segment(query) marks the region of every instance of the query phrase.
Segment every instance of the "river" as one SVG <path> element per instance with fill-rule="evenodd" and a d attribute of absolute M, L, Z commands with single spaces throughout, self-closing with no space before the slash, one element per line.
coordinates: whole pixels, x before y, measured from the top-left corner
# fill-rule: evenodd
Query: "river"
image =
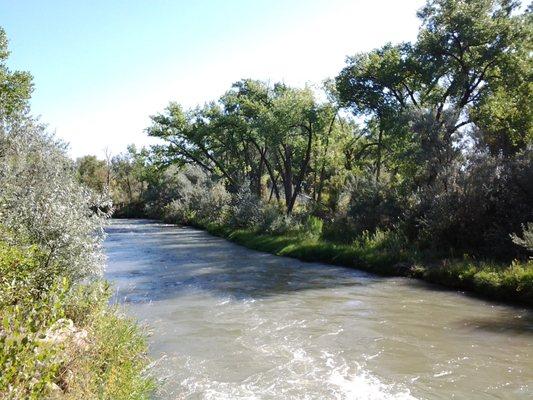
<path fill-rule="evenodd" d="M 116 286 L 115 299 L 124 305 L 126 312 L 150 328 L 150 355 L 154 362 L 153 372 L 159 380 L 160 391 L 158 398 L 169 399 L 533 399 L 533 314 L 526 309 L 489 302 L 410 279 L 379 277 L 356 270 L 316 263 L 308 263 L 249 250 L 195 229 L 141 220 L 112 220 L 109 226 L 105 247 L 108 258 L 107 276 Z"/>

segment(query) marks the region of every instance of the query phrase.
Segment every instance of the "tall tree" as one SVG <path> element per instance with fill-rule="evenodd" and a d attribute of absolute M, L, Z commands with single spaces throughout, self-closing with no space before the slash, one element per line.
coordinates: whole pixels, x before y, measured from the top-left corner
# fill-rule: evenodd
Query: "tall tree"
<path fill-rule="evenodd" d="M 384 152 L 394 147 L 391 142 L 401 140 L 405 135 L 405 119 L 401 117 L 403 112 L 411 106 L 419 106 L 416 96 L 418 87 L 411 71 L 412 65 L 410 45 L 404 44 L 395 46 L 388 44 L 383 47 L 370 52 L 356 55 L 348 59 L 348 65 L 344 68 L 336 79 L 337 87 L 342 104 L 349 107 L 356 114 L 365 117 L 367 121 L 366 136 L 367 140 L 360 152 L 372 149 L 375 156 L 375 179 L 379 182 L 383 166 Z"/>
<path fill-rule="evenodd" d="M 100 193 L 103 193 L 109 189 L 109 181 L 108 177 L 110 172 L 105 160 L 99 160 L 96 156 L 88 155 L 77 159 L 76 162 L 77 177 L 79 181 L 88 187 Z"/>
<path fill-rule="evenodd" d="M 531 20 L 529 13 L 517 15 L 518 2 L 505 0 L 429 0 L 418 13 L 423 23 L 415 44 L 390 45 L 349 59 L 347 66 L 337 78 L 337 85 L 342 99 L 357 114 L 370 116 L 375 120 L 376 132 L 368 146 L 376 146 L 376 178 L 380 174 L 384 133 L 407 139 L 402 152 L 409 157 L 398 155 L 394 158 L 410 160 L 412 167 L 420 166 L 424 182 L 431 184 L 443 169 L 448 167 L 460 154 L 458 147 L 467 126 L 472 133 L 475 122 L 483 129 L 485 142 L 491 144 L 493 152 L 508 151 L 510 141 L 517 148 L 523 148 L 531 135 L 530 57 L 531 41 Z M 516 109 L 527 110 L 527 116 L 518 115 Z M 491 120 L 499 118 L 501 123 L 493 124 Z M 510 136 L 502 139 L 498 135 Z"/>
<path fill-rule="evenodd" d="M 263 182 L 266 177 L 272 193 L 279 202 L 283 199 L 288 214 L 292 212 L 299 196 L 306 189 L 310 189 L 320 198 L 326 176 L 326 155 L 317 153 L 317 145 L 329 143 L 329 137 L 335 133 L 338 108 L 328 103 L 319 103 L 310 88 L 298 89 L 281 84 L 269 85 L 260 81 L 244 80 L 236 83 L 217 103 L 212 103 L 200 109 L 185 111 L 178 105 L 172 103 L 164 113 L 153 117 L 153 124 L 148 130 L 150 135 L 164 139 L 166 144 L 155 149 L 167 163 L 195 163 L 205 170 L 226 180 L 231 192 L 249 181 L 252 190 L 260 199 L 263 195 Z M 308 179 L 312 172 L 313 165 L 317 170 L 313 173 L 317 180 L 316 187 Z M 327 144 L 324 151 L 336 148 Z M 323 164 L 317 168 L 318 156 Z"/>
<path fill-rule="evenodd" d="M 7 66 L 7 60 L 9 56 L 8 43 L 7 36 L 3 28 L 0 27 L 0 121 L 5 124 L 7 120 L 21 114 L 27 110 L 30 97 L 33 89 L 32 78 L 28 72 L 18 71 L 11 71 Z"/>

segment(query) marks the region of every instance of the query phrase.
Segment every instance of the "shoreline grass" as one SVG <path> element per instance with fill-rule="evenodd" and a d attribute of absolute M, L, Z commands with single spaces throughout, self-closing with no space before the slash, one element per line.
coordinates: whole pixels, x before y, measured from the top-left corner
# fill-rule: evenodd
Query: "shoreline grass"
<path fill-rule="evenodd" d="M 149 399 L 155 385 L 145 371 L 148 365 L 146 333 L 136 321 L 123 315 L 116 307 L 109 305 L 111 287 L 106 281 L 94 280 L 90 282 L 76 283 L 67 278 L 43 272 L 43 255 L 35 246 L 16 246 L 0 239 L 0 398 L 13 400 L 40 399 L 87 399 L 140 400 Z"/>

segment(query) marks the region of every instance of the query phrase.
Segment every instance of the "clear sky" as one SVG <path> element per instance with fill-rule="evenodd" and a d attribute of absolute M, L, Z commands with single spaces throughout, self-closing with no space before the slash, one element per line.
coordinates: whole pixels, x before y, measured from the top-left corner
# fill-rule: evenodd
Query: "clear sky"
<path fill-rule="evenodd" d="M 90 1 L 58 0 L 0 0 L 0 24 L 7 32 L 12 53 L 9 62 L 10 68 L 30 71 L 34 75 L 35 90 L 32 101 L 32 110 L 61 138 L 69 142 L 71 155 L 75 157 L 85 154 L 103 155 L 105 147 L 115 154 L 124 150 L 128 143 L 143 145 L 150 142 L 143 131 L 150 123 L 149 116 L 163 110 L 170 100 L 176 101 L 188 107 L 216 99 L 234 82 L 242 78 L 251 78 L 278 81 L 297 86 L 320 83 L 325 78 L 335 76 L 343 66 L 346 56 L 377 47 L 389 41 L 414 40 L 419 24 L 415 11 L 423 5 L 423 0 L 180 0 L 94 0 Z"/>

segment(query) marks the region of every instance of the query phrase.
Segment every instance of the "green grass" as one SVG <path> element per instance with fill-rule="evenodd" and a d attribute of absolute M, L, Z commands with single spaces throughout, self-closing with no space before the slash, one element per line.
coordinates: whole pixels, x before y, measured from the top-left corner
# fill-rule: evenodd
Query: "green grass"
<path fill-rule="evenodd" d="M 424 280 L 451 288 L 470 291 L 491 299 L 517 303 L 533 306 L 533 261 L 515 261 L 510 264 L 481 261 L 466 258 L 439 260 L 424 259 L 414 251 L 383 236 L 368 237 L 354 244 L 339 244 L 297 234 L 274 235 L 261 233 L 248 229 L 235 229 L 211 224 L 204 227 L 211 233 L 225 238 L 249 248 L 277 255 L 291 257 L 306 261 L 320 262 L 356 268 L 385 276 L 405 276 Z"/>
<path fill-rule="evenodd" d="M 210 233 L 221 236 L 246 247 L 282 256 L 295 258 L 306 261 L 315 261 L 357 268 L 385 275 L 397 275 L 391 266 L 407 260 L 407 255 L 403 252 L 383 246 L 375 247 L 352 244 L 344 244 L 334 243 L 315 238 L 311 238 L 304 235 L 296 234 L 275 235 L 260 233 L 247 229 L 234 230 L 220 226 L 208 225 L 207 229 Z"/>
<path fill-rule="evenodd" d="M 521 262 L 513 261 L 510 265 L 498 263 L 465 259 L 445 260 L 436 265 L 422 269 L 419 276 L 428 281 L 459 289 L 468 290 L 490 298 L 520 303 L 533 306 L 533 260 Z"/>
<path fill-rule="evenodd" d="M 124 317 L 115 309 L 109 306 L 110 288 L 106 282 L 97 281 L 84 284 L 73 284 L 65 277 L 58 276 L 51 270 L 43 268 L 43 255 L 35 246 L 16 246 L 0 239 L 0 399 L 52 399 L 126 399 L 133 400 L 148 399 L 152 390 L 152 382 L 145 372 L 148 361 L 146 354 L 147 346 L 144 331 L 132 320 Z"/>

